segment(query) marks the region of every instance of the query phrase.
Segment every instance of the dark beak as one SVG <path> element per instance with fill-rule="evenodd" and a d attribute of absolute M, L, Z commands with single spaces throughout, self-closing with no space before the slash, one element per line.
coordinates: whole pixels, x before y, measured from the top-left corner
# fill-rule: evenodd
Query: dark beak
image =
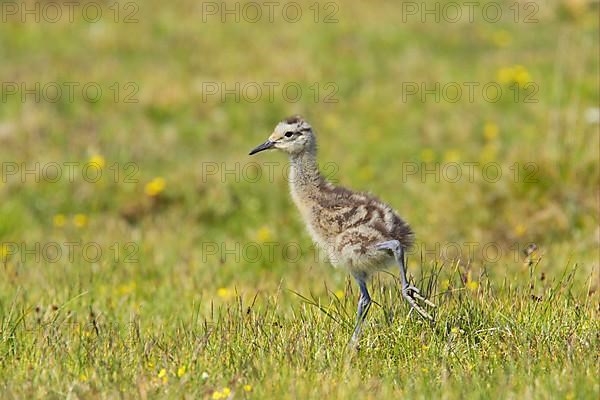
<path fill-rule="evenodd" d="M 271 141 L 267 140 L 266 142 L 258 146 L 252 150 L 249 154 L 250 155 L 252 155 L 265 150 L 271 149 L 274 145 L 275 143 Z"/>

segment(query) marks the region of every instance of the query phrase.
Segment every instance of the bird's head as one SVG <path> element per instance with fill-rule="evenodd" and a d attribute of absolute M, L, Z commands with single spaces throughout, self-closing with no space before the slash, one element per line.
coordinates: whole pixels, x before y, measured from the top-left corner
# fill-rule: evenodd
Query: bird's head
<path fill-rule="evenodd" d="M 297 155 L 307 151 L 311 152 L 316 150 L 316 140 L 312 128 L 309 123 L 299 116 L 292 116 L 278 123 L 266 142 L 253 149 L 248 155 L 252 155 L 264 150 L 273 149 L 278 149 L 290 155 Z"/>

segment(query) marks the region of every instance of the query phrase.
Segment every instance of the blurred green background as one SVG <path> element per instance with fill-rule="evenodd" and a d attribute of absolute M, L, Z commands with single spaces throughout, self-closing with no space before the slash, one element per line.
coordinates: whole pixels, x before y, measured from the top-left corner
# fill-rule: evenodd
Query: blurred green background
<path fill-rule="evenodd" d="M 476 288 L 482 271 L 494 282 L 530 276 L 532 256 L 539 272 L 555 277 L 577 264 L 580 293 L 594 292 L 598 286 L 599 90 L 598 1 L 492 2 L 503 13 L 497 22 L 482 12 L 488 2 L 478 3 L 469 22 L 467 6 L 458 2 L 463 17 L 454 23 L 450 3 L 381 1 L 320 2 L 274 3 L 272 19 L 263 3 L 256 19 L 256 3 L 147 0 L 143 2 L 76 3 L 71 22 L 65 3 L 58 3 L 63 15 L 56 22 L 49 2 L 2 2 L 0 49 L 2 92 L 0 107 L 0 243 L 0 308 L 4 323 L 4 343 L 5 382 L 27 382 L 27 367 L 39 372 L 49 365 L 26 360 L 27 350 L 39 345 L 25 322 L 53 305 L 85 314 L 89 311 L 117 324 L 139 319 L 152 331 L 194 312 L 214 316 L 213 304 L 235 303 L 235 294 L 271 296 L 282 288 L 327 297 L 326 287 L 343 297 L 348 276 L 319 261 L 288 194 L 284 155 L 272 153 L 249 158 L 247 152 L 266 138 L 279 120 L 291 114 L 303 114 L 316 129 L 320 147 L 319 160 L 329 176 L 342 185 L 378 194 L 410 222 L 417 234 L 417 247 L 408 260 L 411 273 L 420 277 L 420 269 L 445 264 L 439 290 L 453 286 L 445 272 L 457 267 L 466 283 Z M 93 380 L 94 373 L 84 367 L 73 368 L 62 360 L 52 367 L 84 382 Z M 486 99 L 481 87 L 492 82 L 503 91 L 497 102 Z M 491 164 L 503 173 L 498 180 L 485 179 L 484 168 Z M 61 378 L 40 378 L 40 387 L 62 387 Z M 103 251 L 100 260 L 80 251 L 87 244 Z M 302 89 L 296 102 L 282 91 L 284 86 Z M 292 258 L 280 249 L 290 242 L 302 255 Z M 463 177 L 451 182 L 449 165 L 458 166 Z M 285 291 L 282 304 L 296 304 L 300 299 Z M 55 260 L 49 243 L 57 243 L 63 252 Z M 98 387 L 113 381 L 97 371 Z M 275 242 L 274 257 L 268 257 L 265 243 Z M 538 250 L 526 257 L 523 251 L 533 242 Z M 74 179 L 67 177 L 67 163 L 73 163 Z M 98 169 L 103 175 L 94 183 L 90 177 Z M 472 101 L 466 84 L 476 84 Z M 459 100 L 450 89 L 458 87 L 463 91 Z M 66 243 L 80 243 L 70 254 Z M 55 164 L 60 167 L 61 177 L 52 174 Z M 257 246 L 263 255 L 248 256 Z M 36 10 L 39 22 L 25 8 Z M 22 326 L 14 321 L 20 309 Z M 253 180 L 257 167 L 263 176 Z M 356 295 L 349 296 L 349 310 Z"/>

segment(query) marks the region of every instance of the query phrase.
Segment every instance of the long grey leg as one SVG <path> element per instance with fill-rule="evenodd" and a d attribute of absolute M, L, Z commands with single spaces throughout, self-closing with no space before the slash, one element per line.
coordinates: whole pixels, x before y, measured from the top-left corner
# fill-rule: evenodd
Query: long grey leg
<path fill-rule="evenodd" d="M 433 317 L 419 305 L 417 304 L 416 300 L 422 301 L 429 306 L 435 307 L 435 304 L 422 296 L 417 288 L 409 284 L 406 275 L 406 271 L 404 257 L 404 250 L 398 240 L 392 240 L 377 244 L 376 248 L 380 250 L 392 250 L 400 268 L 400 274 L 402 286 L 402 295 L 415 310 L 423 317 L 433 321 Z"/>
<path fill-rule="evenodd" d="M 362 275 L 358 274 L 354 274 L 354 277 L 359 287 L 360 291 L 360 296 L 358 304 L 357 315 L 357 319 L 355 329 L 351 341 L 352 344 L 356 344 L 361 334 L 362 329 L 362 325 L 371 305 L 371 299 L 367 288 L 366 281 L 366 277 Z"/>

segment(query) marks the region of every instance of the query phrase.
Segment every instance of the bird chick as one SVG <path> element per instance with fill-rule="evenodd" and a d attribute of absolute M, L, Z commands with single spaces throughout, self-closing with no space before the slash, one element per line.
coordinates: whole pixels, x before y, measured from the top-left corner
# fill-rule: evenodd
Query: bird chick
<path fill-rule="evenodd" d="M 360 337 L 362 324 L 370 306 L 371 301 L 366 282 L 373 273 L 387 267 L 394 262 L 399 265 L 403 296 L 418 313 L 429 320 L 433 320 L 430 314 L 418 304 L 417 299 L 434 308 L 433 303 L 423 297 L 417 288 L 409 284 L 405 270 L 404 253 L 413 244 L 414 236 L 409 225 L 389 206 L 371 194 L 354 192 L 348 189 L 334 185 L 325 179 L 319 171 L 316 158 L 317 150 L 316 136 L 310 124 L 300 116 L 293 116 L 278 123 L 268 140 L 251 151 L 250 155 L 269 149 L 276 149 L 288 154 L 291 164 L 289 182 L 292 199 L 299 210 L 311 237 L 317 246 L 323 250 L 334 266 L 347 268 L 357 282 L 361 293 L 358 305 L 356 326 L 351 340 L 355 344 Z"/>

